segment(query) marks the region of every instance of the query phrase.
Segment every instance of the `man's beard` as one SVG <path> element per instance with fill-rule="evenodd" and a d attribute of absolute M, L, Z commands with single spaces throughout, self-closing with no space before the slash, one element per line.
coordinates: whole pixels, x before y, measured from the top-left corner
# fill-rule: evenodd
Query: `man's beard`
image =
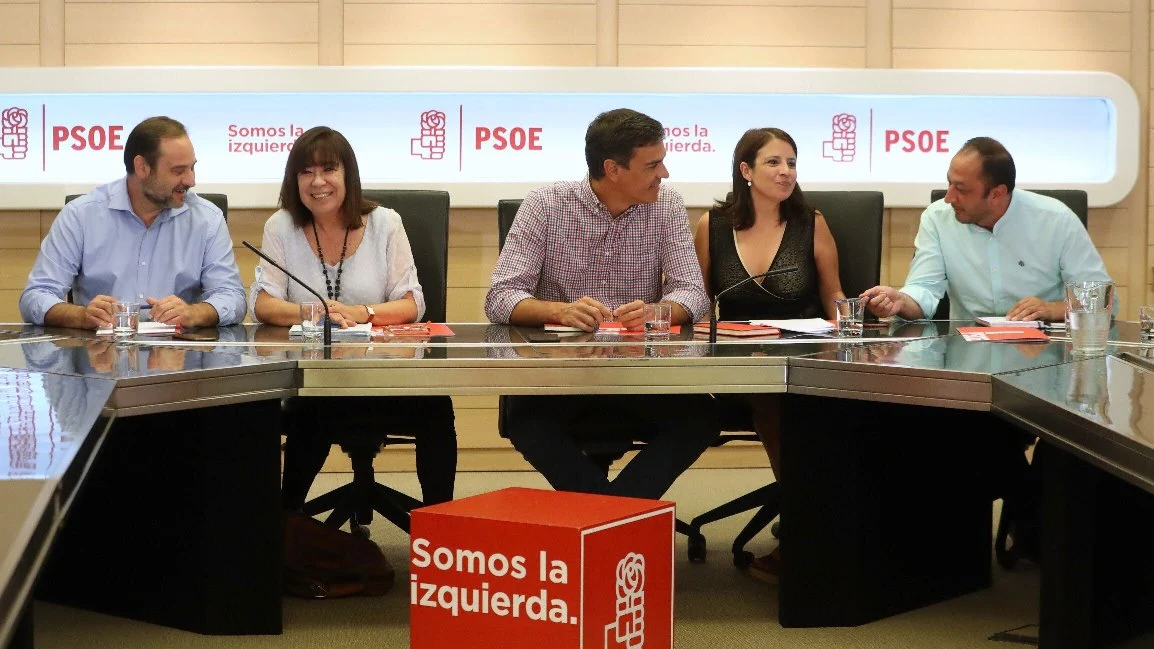
<path fill-rule="evenodd" d="M 142 195 L 157 207 L 162 208 L 173 208 L 178 207 L 183 204 L 183 198 L 178 199 L 173 196 L 173 192 L 177 189 L 183 187 L 182 185 L 175 186 L 165 194 L 160 193 L 145 182 L 142 186 Z"/>

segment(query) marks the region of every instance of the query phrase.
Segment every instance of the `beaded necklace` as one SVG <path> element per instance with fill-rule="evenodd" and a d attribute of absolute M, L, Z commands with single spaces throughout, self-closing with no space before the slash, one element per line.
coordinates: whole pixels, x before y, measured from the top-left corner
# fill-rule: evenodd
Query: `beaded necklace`
<path fill-rule="evenodd" d="M 317 246 L 317 250 L 326 286 L 326 291 L 330 300 L 339 301 L 341 290 L 341 275 L 343 271 L 343 265 L 346 255 L 349 229 L 346 227 L 340 258 L 336 271 L 335 286 L 335 292 L 327 270 L 316 224 L 314 218 L 312 225 Z"/>

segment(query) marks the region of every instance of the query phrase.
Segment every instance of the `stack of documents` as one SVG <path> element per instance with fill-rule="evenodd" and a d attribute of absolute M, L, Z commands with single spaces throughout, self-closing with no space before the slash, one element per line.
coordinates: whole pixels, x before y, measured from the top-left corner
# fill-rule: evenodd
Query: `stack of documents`
<path fill-rule="evenodd" d="M 180 330 L 178 326 L 164 323 L 149 321 L 138 322 L 136 334 L 141 335 L 170 335 L 176 333 Z M 112 326 L 108 326 L 97 329 L 96 335 L 113 335 L 113 330 Z"/>
<path fill-rule="evenodd" d="M 372 325 L 369 323 L 362 323 L 343 328 L 335 325 L 331 326 L 331 336 L 333 340 L 370 340 L 372 332 Z M 289 331 L 289 337 L 304 337 L 300 323 L 291 327 Z"/>
<path fill-rule="evenodd" d="M 750 321 L 750 325 L 758 325 L 772 327 L 787 331 L 812 334 L 821 334 L 828 333 L 836 329 L 835 325 L 826 320 L 819 318 L 810 318 L 806 319 L 755 320 Z"/>
<path fill-rule="evenodd" d="M 975 318 L 975 322 L 982 325 L 991 326 L 1031 327 L 1043 329 L 1065 329 L 1065 323 L 1060 321 L 1056 322 L 1034 321 L 1012 321 L 1002 316 L 984 316 Z"/>

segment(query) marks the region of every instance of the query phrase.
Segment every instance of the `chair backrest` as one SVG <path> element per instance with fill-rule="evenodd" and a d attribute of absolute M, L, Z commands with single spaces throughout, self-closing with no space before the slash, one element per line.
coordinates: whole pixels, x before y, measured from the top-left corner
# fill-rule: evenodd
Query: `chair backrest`
<path fill-rule="evenodd" d="M 498 217 L 499 251 L 503 246 L 514 219 L 522 203 L 522 199 L 503 199 L 498 202 L 497 213 Z"/>
<path fill-rule="evenodd" d="M 837 245 L 840 277 L 843 292 L 852 298 L 880 283 L 884 205 L 884 195 L 878 191 L 806 191 L 805 198 L 811 206 L 822 213 Z"/>
<path fill-rule="evenodd" d="M 1041 189 L 1031 189 L 1027 191 L 1054 198 L 1060 201 L 1070 208 L 1079 219 L 1084 227 L 1088 227 L 1088 194 L 1083 190 Z M 940 301 L 932 319 L 937 320 L 944 320 L 949 319 L 950 307 L 950 301 L 947 293 Z M 947 190 L 934 188 L 931 192 L 931 203 L 944 198 Z"/>
<path fill-rule="evenodd" d="M 216 205 L 222 212 L 226 222 L 228 218 L 228 200 L 226 194 L 218 193 L 199 193 L 198 191 L 197 195 L 210 201 Z M 72 194 L 65 197 L 65 205 L 81 195 L 82 194 Z"/>
<path fill-rule="evenodd" d="M 414 260 L 426 305 L 424 319 L 433 322 L 446 322 L 447 280 L 447 256 L 450 198 L 448 192 L 432 190 L 378 189 L 367 189 L 362 191 L 364 197 L 396 212 L 400 215 L 414 256 Z"/>

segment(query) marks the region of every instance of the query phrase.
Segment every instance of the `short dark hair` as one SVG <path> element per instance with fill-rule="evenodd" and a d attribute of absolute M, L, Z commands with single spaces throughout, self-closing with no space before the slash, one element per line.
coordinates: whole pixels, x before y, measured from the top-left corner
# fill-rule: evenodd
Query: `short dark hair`
<path fill-rule="evenodd" d="M 618 164 L 627 167 L 635 149 L 660 143 L 664 138 L 664 129 L 660 122 L 646 115 L 631 109 L 621 108 L 600 113 L 590 124 L 586 132 L 585 153 L 590 178 L 599 179 L 605 175 L 604 160 L 612 160 Z"/>
<path fill-rule="evenodd" d="M 715 202 L 712 211 L 730 214 L 736 231 L 746 229 L 753 225 L 755 218 L 753 208 L 751 187 L 742 175 L 741 166 L 743 162 L 752 168 L 757 164 L 756 157 L 761 148 L 772 140 L 779 139 L 788 143 L 796 156 L 797 148 L 795 140 L 786 132 L 780 129 L 771 127 L 750 129 L 746 131 L 739 140 L 734 151 L 732 165 L 732 190 L 726 198 Z M 813 209 L 809 206 L 799 185 L 796 182 L 792 193 L 780 206 L 781 219 L 785 222 L 813 213 Z"/>
<path fill-rule="evenodd" d="M 298 175 L 308 167 L 314 165 L 338 165 L 343 169 L 346 194 L 341 207 L 342 216 L 347 227 L 354 230 L 362 225 L 361 217 L 376 208 L 377 204 L 363 198 L 359 168 L 354 151 L 345 137 L 339 132 L 326 126 L 317 126 L 306 131 L 297 138 L 289 154 L 280 191 L 279 201 L 280 207 L 288 211 L 291 215 L 295 224 L 300 227 L 311 222 L 313 218 L 311 211 L 301 201 L 298 180 Z"/>
<path fill-rule="evenodd" d="M 164 116 L 155 116 L 146 119 L 135 126 L 130 133 L 124 145 L 124 162 L 127 175 L 132 175 L 135 171 L 135 158 L 138 154 L 143 157 L 150 167 L 155 167 L 159 154 L 160 145 L 163 140 L 187 136 L 187 131 L 184 125 L 177 120 Z"/>
<path fill-rule="evenodd" d="M 984 195 L 988 194 L 990 190 L 998 185 L 1005 185 L 1010 193 L 1014 191 L 1016 179 L 1016 168 L 1012 157 L 1006 148 L 998 141 L 992 138 L 983 136 L 970 139 L 960 149 L 958 153 L 972 151 L 978 155 L 981 161 L 981 175 L 986 185 Z"/>

